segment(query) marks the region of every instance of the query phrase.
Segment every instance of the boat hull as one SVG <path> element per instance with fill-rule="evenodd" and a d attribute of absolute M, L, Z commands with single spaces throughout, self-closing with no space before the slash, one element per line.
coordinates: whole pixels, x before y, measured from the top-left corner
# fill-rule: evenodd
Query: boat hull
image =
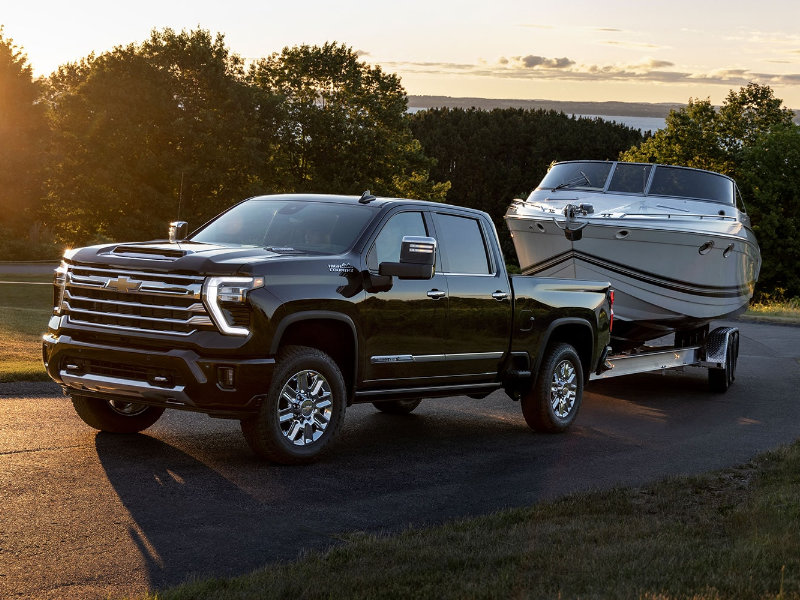
<path fill-rule="evenodd" d="M 760 265 L 760 253 L 753 233 L 739 221 L 711 218 L 702 223 L 702 230 L 696 222 L 678 222 L 667 219 L 612 219 L 605 217 L 585 218 L 580 221 L 580 235 L 566 236 L 564 229 L 570 226 L 564 219 L 521 215 L 506 215 L 523 274 L 609 281 L 615 291 L 615 323 L 613 333 L 617 346 L 633 345 L 676 331 L 688 331 L 700 328 L 712 320 L 744 311 L 753 293 Z"/>

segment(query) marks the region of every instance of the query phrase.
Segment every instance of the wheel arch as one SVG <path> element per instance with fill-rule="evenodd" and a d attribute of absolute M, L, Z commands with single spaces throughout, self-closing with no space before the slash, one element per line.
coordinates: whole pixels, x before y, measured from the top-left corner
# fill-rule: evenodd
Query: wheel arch
<path fill-rule="evenodd" d="M 581 361 L 584 381 L 588 381 L 591 372 L 595 343 L 595 334 L 590 323 L 584 319 L 575 317 L 557 319 L 550 324 L 541 338 L 542 342 L 538 353 L 535 358 L 532 371 L 534 384 L 538 378 L 538 373 L 547 348 L 555 343 L 564 342 L 574 347 Z"/>
<path fill-rule="evenodd" d="M 316 348 L 329 355 L 336 362 L 344 377 L 349 403 L 352 398 L 357 379 L 358 359 L 358 344 L 357 330 L 354 322 L 348 315 L 330 311 L 302 311 L 288 316 L 281 321 L 276 330 L 270 349 L 270 354 L 275 355 L 286 345 L 296 345 Z"/>

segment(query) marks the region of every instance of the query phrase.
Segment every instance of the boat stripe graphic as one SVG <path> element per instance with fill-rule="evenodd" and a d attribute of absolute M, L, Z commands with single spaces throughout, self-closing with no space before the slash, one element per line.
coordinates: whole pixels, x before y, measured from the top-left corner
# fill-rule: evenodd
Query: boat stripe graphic
<path fill-rule="evenodd" d="M 573 250 L 570 250 L 530 266 L 523 270 L 524 275 L 535 275 L 572 259 L 582 261 L 605 269 L 614 273 L 671 290 L 698 296 L 724 298 L 736 298 L 750 293 L 750 289 L 747 285 L 731 286 L 706 286 L 690 285 L 675 279 L 666 278 L 622 264 L 606 260 L 596 256 Z"/>

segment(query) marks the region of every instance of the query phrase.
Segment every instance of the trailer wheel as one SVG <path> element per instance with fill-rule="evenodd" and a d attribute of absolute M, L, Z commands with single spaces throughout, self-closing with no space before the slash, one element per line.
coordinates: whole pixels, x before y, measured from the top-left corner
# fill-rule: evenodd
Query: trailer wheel
<path fill-rule="evenodd" d="M 718 393 L 725 393 L 735 379 L 735 372 L 738 359 L 739 343 L 738 335 L 734 334 L 728 337 L 724 367 L 716 369 L 712 368 L 708 370 L 708 380 L 711 391 Z"/>
<path fill-rule="evenodd" d="M 570 344 L 558 343 L 549 348 L 542 362 L 535 385 L 521 399 L 522 412 L 527 423 L 533 430 L 555 433 L 565 431 L 574 421 L 581 405 L 583 386 L 583 371 L 580 359 L 576 351 Z"/>

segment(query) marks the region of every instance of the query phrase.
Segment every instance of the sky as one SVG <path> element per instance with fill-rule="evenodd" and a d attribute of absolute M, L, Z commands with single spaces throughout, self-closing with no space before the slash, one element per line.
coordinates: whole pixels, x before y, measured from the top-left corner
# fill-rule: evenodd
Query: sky
<path fill-rule="evenodd" d="M 728 93 L 753 81 L 770 86 L 787 107 L 800 109 L 800 4 L 794 0 L 671 0 L 667 1 L 575 0 L 522 1 L 500 0 L 405 0 L 401 2 L 337 0 L 227 0 L 138 0 L 130 4 L 84 0 L 19 2 L 4 0 L 0 15 L 4 35 L 24 50 L 36 75 L 47 75 L 62 64 L 121 45 L 145 40 L 152 29 L 204 29 L 223 34 L 232 51 L 248 59 L 261 58 L 288 46 L 336 41 L 352 47 L 367 62 L 399 75 L 408 94 L 528 99 L 686 103 L 690 98 L 707 99 L 719 105 Z"/>

